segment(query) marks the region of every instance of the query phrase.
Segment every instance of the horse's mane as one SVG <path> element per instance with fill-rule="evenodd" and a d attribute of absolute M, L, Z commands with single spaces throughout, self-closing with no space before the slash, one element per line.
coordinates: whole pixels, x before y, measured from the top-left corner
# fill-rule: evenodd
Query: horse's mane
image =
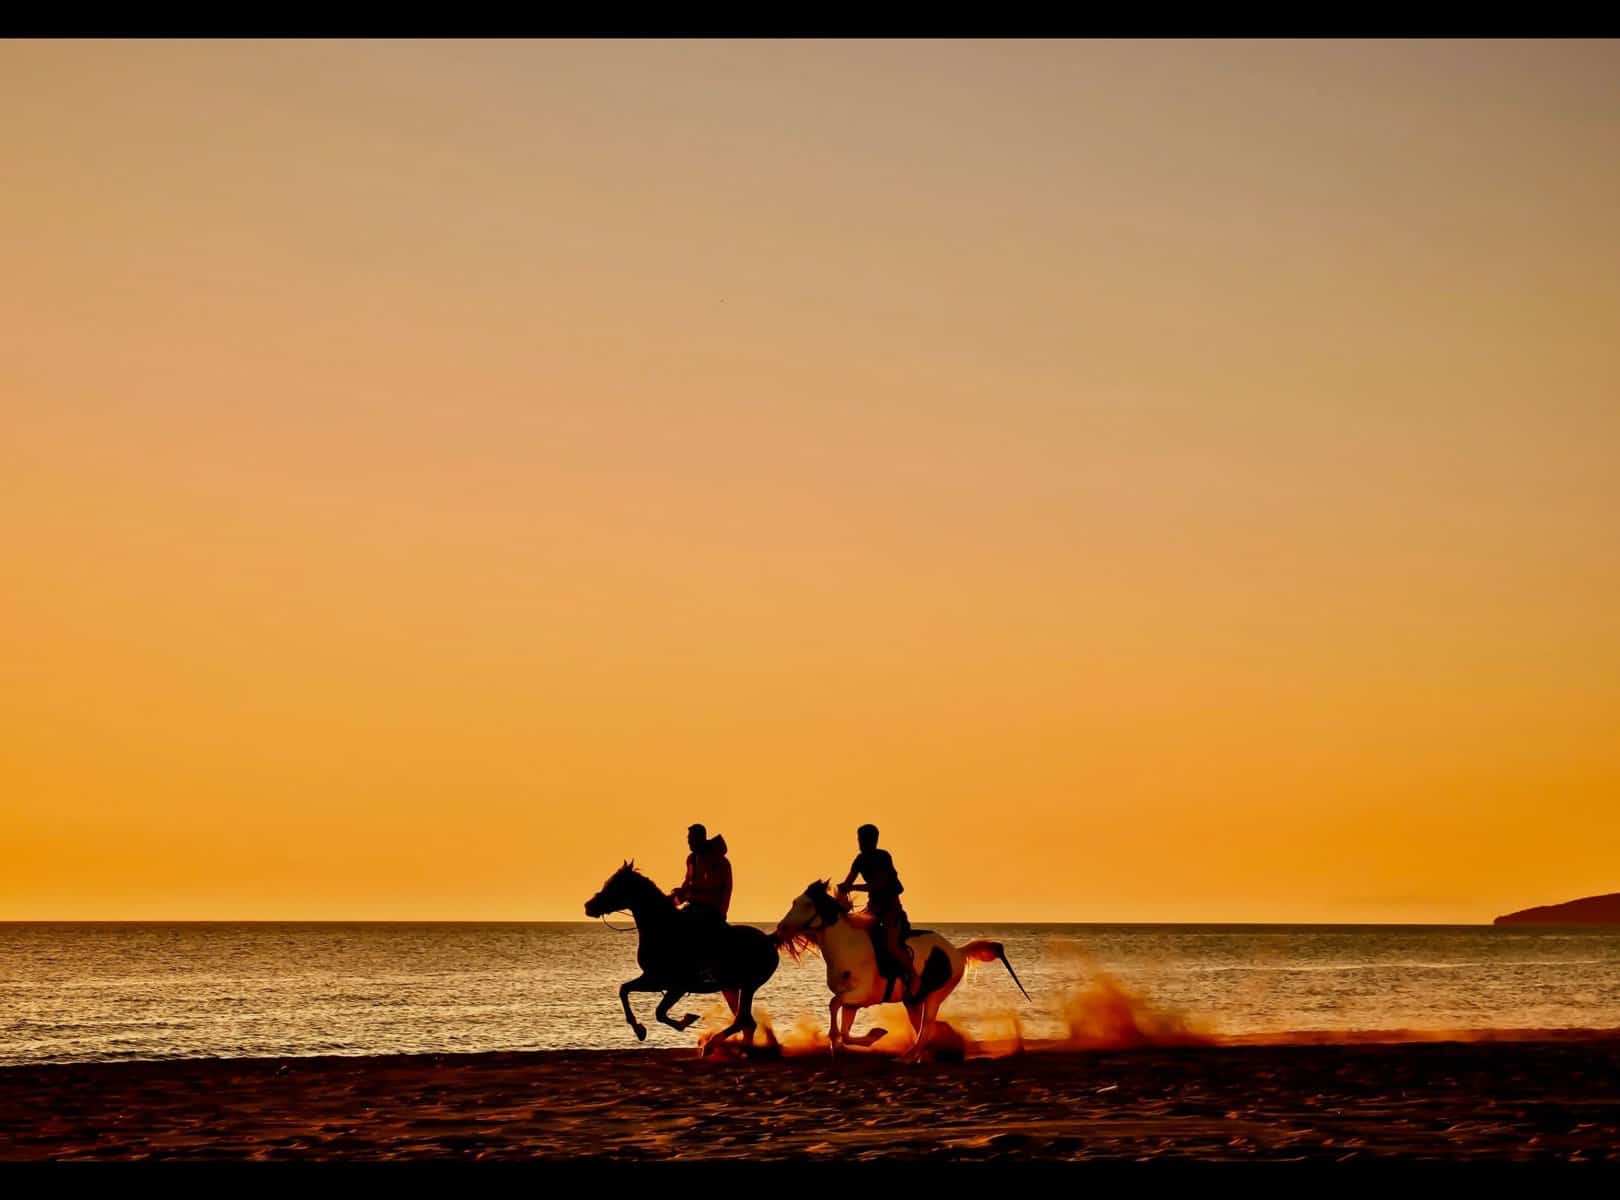
<path fill-rule="evenodd" d="M 839 916 L 858 924 L 870 923 L 870 919 L 853 911 L 853 902 L 846 896 L 836 894 L 830 889 L 830 880 L 819 880 L 814 882 L 806 889 L 806 893 L 815 905 L 820 915 L 829 923 Z"/>
<path fill-rule="evenodd" d="M 817 945 L 806 932 L 801 932 L 784 937 L 779 936 L 774 940 L 778 949 L 786 952 L 795 963 L 799 963 L 807 956 L 818 956 L 820 951 Z"/>
<path fill-rule="evenodd" d="M 649 900 L 656 899 L 666 901 L 672 908 L 674 903 L 652 879 L 636 867 L 632 859 L 625 862 L 614 874 L 613 879 L 620 879 L 639 890 Z"/>
<path fill-rule="evenodd" d="M 831 924 L 841 917 L 863 928 L 870 925 L 871 919 L 863 914 L 859 915 L 851 913 L 852 906 L 848 899 L 834 895 L 829 888 L 830 880 L 814 880 L 802 893 L 811 900 L 824 924 Z M 786 951 L 793 960 L 798 963 L 805 954 L 819 954 L 819 947 L 806 930 L 776 940 L 779 948 Z"/>

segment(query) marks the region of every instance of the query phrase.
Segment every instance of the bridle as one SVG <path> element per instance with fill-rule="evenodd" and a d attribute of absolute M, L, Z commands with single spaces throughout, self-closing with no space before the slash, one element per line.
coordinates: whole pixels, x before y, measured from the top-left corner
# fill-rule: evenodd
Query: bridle
<path fill-rule="evenodd" d="M 807 931 L 821 931 L 829 928 L 831 924 L 836 924 L 842 914 L 841 909 L 838 915 L 833 916 L 830 920 L 824 917 L 819 906 L 812 899 L 812 905 L 815 911 L 812 917 L 804 923 L 800 930 Z M 819 924 L 812 924 L 811 921 L 819 921 Z"/>
<path fill-rule="evenodd" d="M 605 927 L 616 933 L 630 933 L 639 931 L 639 925 L 636 921 L 633 910 L 621 907 L 603 912 L 598 918 Z M 629 927 L 623 928 L 614 926 L 605 919 L 609 913 L 629 913 L 632 918 L 632 923 Z"/>

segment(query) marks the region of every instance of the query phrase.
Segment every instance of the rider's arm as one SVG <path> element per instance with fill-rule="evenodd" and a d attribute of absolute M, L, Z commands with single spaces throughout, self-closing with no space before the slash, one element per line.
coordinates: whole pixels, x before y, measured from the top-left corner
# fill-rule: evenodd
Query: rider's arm
<path fill-rule="evenodd" d="M 838 886 L 841 891 L 859 890 L 864 891 L 869 889 L 863 884 L 859 885 L 852 883 L 860 873 L 858 859 L 852 865 L 847 876 Z"/>
<path fill-rule="evenodd" d="M 694 860 L 694 855 L 689 854 L 686 863 L 686 871 L 683 883 L 671 892 L 671 897 L 678 903 L 683 901 L 691 886 L 693 880 Z"/>

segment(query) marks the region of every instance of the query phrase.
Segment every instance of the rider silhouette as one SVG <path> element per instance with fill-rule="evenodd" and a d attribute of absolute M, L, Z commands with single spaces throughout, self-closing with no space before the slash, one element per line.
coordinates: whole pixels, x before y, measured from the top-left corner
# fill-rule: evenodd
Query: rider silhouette
<path fill-rule="evenodd" d="M 688 830 L 689 854 L 686 861 L 686 874 L 683 883 L 669 894 L 678 905 L 690 945 L 699 961 L 708 958 L 716 948 L 719 935 L 724 928 L 732 894 L 732 873 L 723 836 L 709 839 L 703 824 L 693 824 Z"/>
<path fill-rule="evenodd" d="M 910 991 L 914 976 L 911 949 L 905 944 L 904 933 L 908 922 L 899 898 L 904 889 L 889 852 L 878 848 L 879 831 L 875 825 L 864 824 L 857 831 L 860 852 L 855 859 L 846 878 L 839 886 L 840 894 L 862 889 L 868 893 L 866 911 L 875 918 L 874 932 L 900 973 L 902 995 Z M 866 884 L 853 884 L 856 876 L 863 876 Z"/>

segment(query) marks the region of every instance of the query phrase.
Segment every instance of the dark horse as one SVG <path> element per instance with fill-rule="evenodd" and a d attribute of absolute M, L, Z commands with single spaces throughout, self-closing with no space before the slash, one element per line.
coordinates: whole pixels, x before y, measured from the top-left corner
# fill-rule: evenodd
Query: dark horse
<path fill-rule="evenodd" d="M 780 958 L 767 933 L 748 926 L 726 925 L 715 939 L 717 955 L 705 974 L 689 952 L 674 901 L 628 861 L 606 881 L 602 889 L 585 903 L 585 915 L 594 918 L 613 912 L 630 911 L 639 932 L 637 959 L 643 974 L 621 985 L 619 992 L 626 1020 L 641 1041 L 648 1032 L 631 1011 L 630 992 L 665 992 L 655 1014 L 659 1021 L 681 1032 L 700 1018 L 689 1012 L 677 1020 L 668 1016 L 672 1006 L 688 993 L 722 993 L 733 1015 L 733 1023 L 704 1043 L 704 1055 L 734 1033 L 746 1032 L 745 1043 L 751 1044 L 756 1023 L 750 1010 L 755 993 L 775 973 Z"/>

